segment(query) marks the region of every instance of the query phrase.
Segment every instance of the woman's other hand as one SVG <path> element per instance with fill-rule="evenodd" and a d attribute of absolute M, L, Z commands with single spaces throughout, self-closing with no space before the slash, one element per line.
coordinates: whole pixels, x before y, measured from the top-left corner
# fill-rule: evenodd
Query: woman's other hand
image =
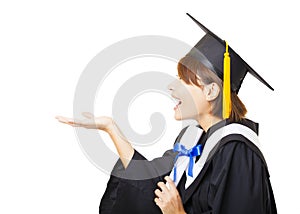
<path fill-rule="evenodd" d="M 161 189 L 155 189 L 155 195 L 157 196 L 154 200 L 157 205 L 161 210 L 164 214 L 185 214 L 181 198 L 174 183 L 169 176 L 166 176 L 165 179 L 167 182 L 169 186 L 168 187 L 165 183 L 161 182 L 158 183 L 158 187 Z"/>

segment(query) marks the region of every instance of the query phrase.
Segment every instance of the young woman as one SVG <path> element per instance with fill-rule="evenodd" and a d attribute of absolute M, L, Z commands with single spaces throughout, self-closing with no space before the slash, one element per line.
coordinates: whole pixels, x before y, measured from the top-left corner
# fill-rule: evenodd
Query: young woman
<path fill-rule="evenodd" d="M 168 214 L 195 213 L 250 214 L 277 213 L 273 194 L 269 179 L 269 175 L 265 161 L 258 147 L 259 146 L 257 138 L 258 128 L 257 124 L 245 118 L 247 110 L 238 97 L 237 93 L 247 72 L 252 74 L 270 88 L 273 89 L 223 41 L 196 20 L 189 16 L 207 33 L 187 55 L 178 62 L 178 80 L 171 83 L 168 87 L 173 97 L 179 101 L 175 108 L 175 120 L 195 119 L 199 125 L 195 127 L 186 127 L 179 134 L 175 141 L 174 149 L 165 152 L 162 157 L 149 161 L 135 150 L 122 134 L 119 128 L 110 117 L 95 117 L 91 114 L 83 113 L 88 119 L 80 121 L 60 116 L 56 117 L 60 122 L 75 126 L 102 130 L 108 133 L 113 141 L 120 157 L 113 170 L 100 206 L 100 213 L 163 213 Z M 227 72 L 223 65 L 224 53 L 231 56 L 231 65 L 229 83 L 229 96 L 224 88 L 228 87 L 228 80 L 223 80 Z M 227 108 L 227 116 L 223 111 Z M 187 138 L 192 134 L 195 138 Z"/>

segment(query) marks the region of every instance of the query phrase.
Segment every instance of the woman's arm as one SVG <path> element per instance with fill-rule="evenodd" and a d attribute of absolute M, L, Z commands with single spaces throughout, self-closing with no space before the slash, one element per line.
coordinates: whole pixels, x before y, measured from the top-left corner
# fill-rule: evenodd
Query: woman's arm
<path fill-rule="evenodd" d="M 125 169 L 127 167 L 132 158 L 134 153 L 134 149 L 128 141 L 112 118 L 104 116 L 99 117 L 95 117 L 93 114 L 85 112 L 83 115 L 86 119 L 82 120 L 74 119 L 61 116 L 56 116 L 56 118 L 59 122 L 70 125 L 74 127 L 81 127 L 89 129 L 96 129 L 104 131 L 108 133 L 112 140 L 116 148 L 119 155 L 121 161 Z"/>
<path fill-rule="evenodd" d="M 131 160 L 133 156 L 134 152 L 134 150 L 132 146 L 128 141 L 119 128 L 115 122 L 111 119 L 111 125 L 108 127 L 107 128 L 106 132 L 108 133 L 112 140 L 116 148 L 119 155 L 121 161 L 125 169 L 127 167 Z"/>

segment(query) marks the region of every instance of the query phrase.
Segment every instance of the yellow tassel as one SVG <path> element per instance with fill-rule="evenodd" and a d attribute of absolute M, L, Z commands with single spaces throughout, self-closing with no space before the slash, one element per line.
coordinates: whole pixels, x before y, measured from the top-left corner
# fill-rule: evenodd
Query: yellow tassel
<path fill-rule="evenodd" d="M 230 76 L 230 58 L 228 50 L 228 44 L 226 41 L 226 51 L 224 54 L 223 75 L 224 75 L 223 78 L 223 118 L 226 119 L 230 117 L 231 111 L 231 95 Z"/>

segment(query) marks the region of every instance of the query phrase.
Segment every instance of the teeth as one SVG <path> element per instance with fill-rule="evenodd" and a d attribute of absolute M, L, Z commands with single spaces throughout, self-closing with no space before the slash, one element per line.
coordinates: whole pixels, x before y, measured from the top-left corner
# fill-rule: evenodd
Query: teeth
<path fill-rule="evenodd" d="M 181 104 L 181 100 L 177 99 L 174 101 L 178 101 L 176 102 L 178 106 L 179 105 Z"/>
<path fill-rule="evenodd" d="M 178 99 L 174 99 L 174 102 L 177 103 L 178 106 L 181 102 L 182 101 Z"/>
<path fill-rule="evenodd" d="M 176 107 L 175 105 L 174 110 L 176 110 L 182 102 L 182 101 L 174 97 L 173 97 L 175 102 L 177 102 Z"/>
<path fill-rule="evenodd" d="M 174 100 L 175 103 L 177 103 L 176 106 L 179 106 L 182 102 L 179 98 L 172 96 Z"/>

